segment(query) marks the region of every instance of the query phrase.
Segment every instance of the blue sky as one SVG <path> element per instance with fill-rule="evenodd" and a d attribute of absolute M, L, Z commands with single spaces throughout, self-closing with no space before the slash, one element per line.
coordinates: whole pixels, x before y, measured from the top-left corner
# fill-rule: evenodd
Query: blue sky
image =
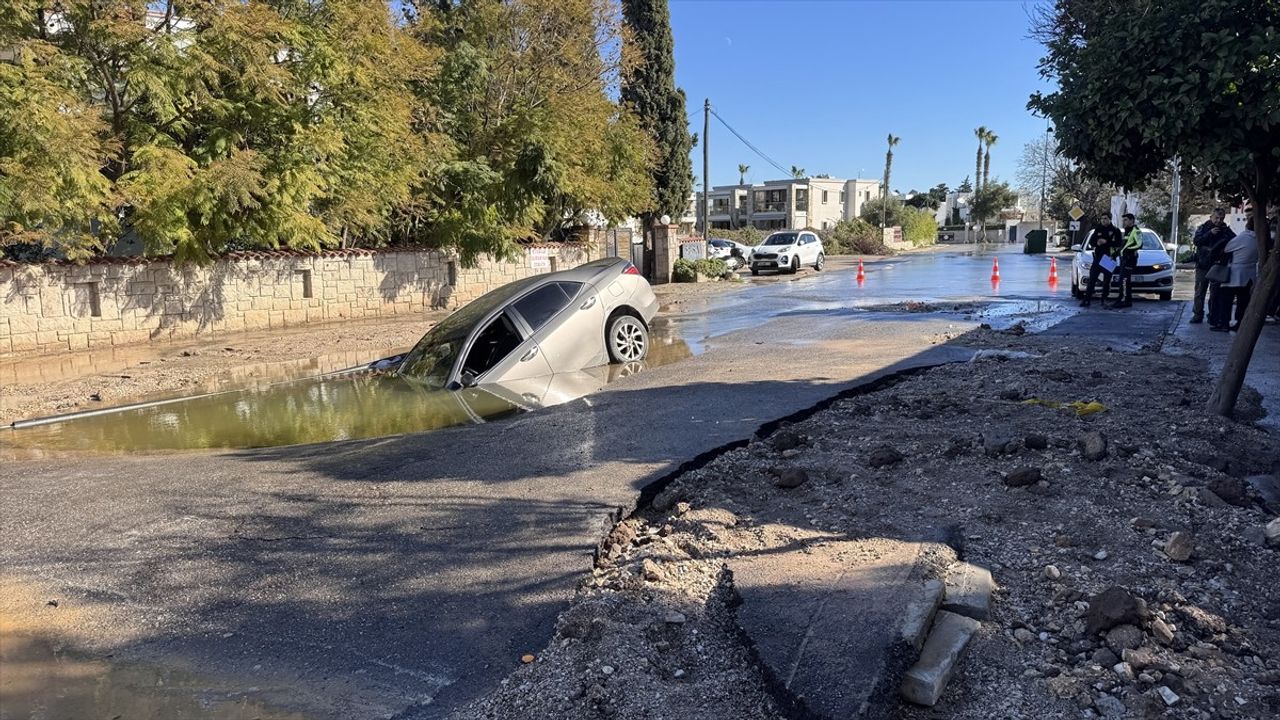
<path fill-rule="evenodd" d="M 1042 47 L 1028 36 L 1031 4 L 1017 0 L 904 0 L 879 2 L 867 0 L 669 0 L 675 45 L 677 83 L 687 92 L 692 131 L 702 134 L 702 104 L 706 97 L 725 120 L 779 164 L 844 178 L 882 176 L 887 133 L 903 138 L 895 151 L 892 186 L 897 190 L 925 189 L 943 181 L 953 188 L 967 175 L 972 175 L 977 144 L 972 129 L 985 124 L 1000 136 L 992 157 L 992 175 L 1012 182 L 1023 143 L 1044 132 L 1045 122 L 1025 110 L 1030 93 L 1046 87 L 1035 69 Z M 749 181 L 776 179 L 780 174 L 712 118 L 711 132 L 711 184 L 737 183 L 739 162 L 750 165 Z M 701 189 L 701 147 L 694 149 L 694 171 Z"/>

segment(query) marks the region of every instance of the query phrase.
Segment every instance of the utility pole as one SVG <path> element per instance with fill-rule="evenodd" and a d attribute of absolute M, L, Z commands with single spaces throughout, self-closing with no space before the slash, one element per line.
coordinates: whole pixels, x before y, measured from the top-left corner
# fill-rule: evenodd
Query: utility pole
<path fill-rule="evenodd" d="M 1043 229 L 1043 217 L 1046 207 L 1047 168 L 1049 160 L 1049 138 L 1050 128 L 1047 120 L 1042 157 L 1042 178 L 1038 229 Z"/>
<path fill-rule="evenodd" d="M 703 153 L 703 238 L 704 245 L 703 250 L 703 256 L 708 257 L 709 239 L 709 212 L 710 208 L 709 183 L 709 133 L 710 101 L 707 97 L 704 101 L 704 128 L 702 137 Z"/>

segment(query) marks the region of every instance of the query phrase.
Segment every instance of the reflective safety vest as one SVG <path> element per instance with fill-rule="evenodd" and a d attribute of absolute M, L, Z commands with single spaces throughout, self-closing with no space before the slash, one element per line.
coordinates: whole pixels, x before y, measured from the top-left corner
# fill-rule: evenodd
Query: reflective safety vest
<path fill-rule="evenodd" d="M 1141 249 L 1142 244 L 1141 235 L 1139 229 L 1135 226 L 1125 233 L 1121 248 L 1122 253 L 1135 253 Z"/>

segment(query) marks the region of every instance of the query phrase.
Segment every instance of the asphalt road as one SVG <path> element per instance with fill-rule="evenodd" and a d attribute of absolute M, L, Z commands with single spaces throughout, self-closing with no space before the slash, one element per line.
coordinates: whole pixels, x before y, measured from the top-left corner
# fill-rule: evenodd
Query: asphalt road
<path fill-rule="evenodd" d="M 483 693 L 521 661 L 544 646 L 606 526 L 634 505 L 641 489 L 705 454 L 749 437 L 761 426 L 900 368 L 966 358 L 973 351 L 944 342 L 983 321 L 1024 313 L 1030 319 L 1101 342 L 1132 335 L 1132 316 L 1070 315 L 1063 288 L 1051 292 L 1043 281 L 1047 259 L 1002 255 L 1002 284 L 992 290 L 989 256 L 932 253 L 869 265 L 867 281 L 859 288 L 850 269 L 755 286 L 709 298 L 664 322 L 699 355 L 613 382 L 605 391 L 558 407 L 497 422 L 383 439 L 248 451 L 30 460 L 0 466 L 0 564 L 6 577 L 91 618 L 73 640 L 98 656 L 196 673 L 204 697 L 248 699 L 298 711 L 311 718 L 385 717 L 437 718 Z M 947 312 L 887 312 L 884 303 L 990 301 L 996 306 Z M 1148 318 L 1153 338 L 1174 313 L 1168 303 L 1143 303 L 1132 314 Z M 0 611 L 38 618 L 38 609 L 0 600 Z"/>

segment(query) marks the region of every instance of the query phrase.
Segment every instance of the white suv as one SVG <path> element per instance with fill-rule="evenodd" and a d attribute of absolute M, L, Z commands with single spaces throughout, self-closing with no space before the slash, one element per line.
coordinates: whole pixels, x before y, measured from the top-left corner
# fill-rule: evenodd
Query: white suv
<path fill-rule="evenodd" d="M 796 273 L 802 265 L 812 266 L 817 272 L 822 270 L 825 260 L 825 253 L 820 239 L 815 233 L 808 231 L 781 231 L 772 234 L 760 245 L 753 249 L 750 255 L 750 268 L 753 275 L 758 275 L 761 270 L 776 270 Z"/>

